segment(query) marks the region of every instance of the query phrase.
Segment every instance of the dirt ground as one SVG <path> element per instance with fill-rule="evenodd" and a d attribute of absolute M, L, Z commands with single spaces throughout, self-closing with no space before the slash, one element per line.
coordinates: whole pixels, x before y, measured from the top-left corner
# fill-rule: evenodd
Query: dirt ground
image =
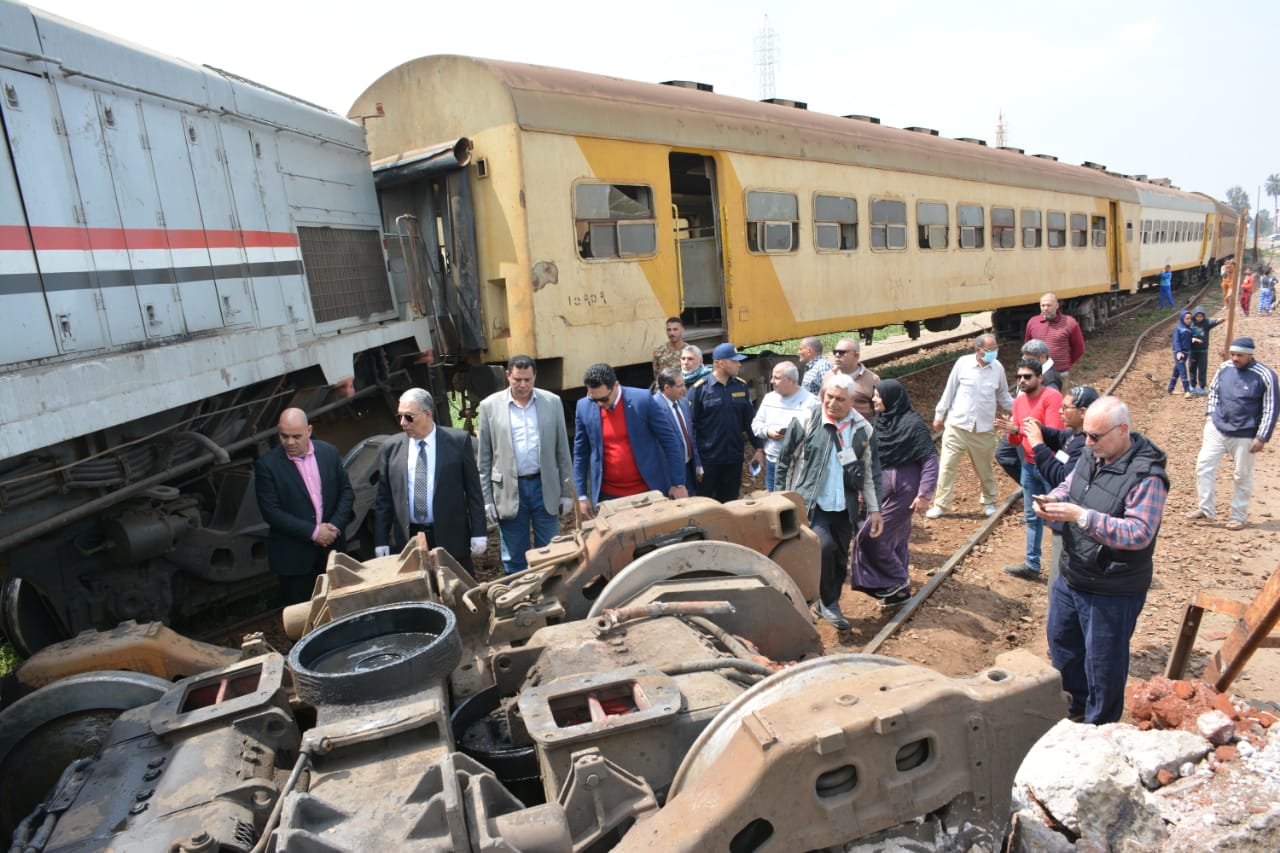
<path fill-rule="evenodd" d="M 1165 392 L 1171 369 L 1170 326 L 1164 325 L 1148 336 L 1130 374 L 1115 392 L 1130 405 L 1135 430 L 1146 434 L 1169 455 L 1170 492 L 1155 555 L 1155 580 L 1132 641 L 1131 680 L 1162 674 L 1186 605 L 1202 588 L 1248 603 L 1277 568 L 1276 545 L 1280 538 L 1280 467 L 1276 462 L 1279 442 L 1273 440 L 1256 464 L 1254 492 L 1246 528 L 1235 533 L 1224 529 L 1231 489 L 1231 465 L 1229 457 L 1218 471 L 1218 522 L 1189 522 L 1183 515 L 1195 507 L 1195 466 L 1205 415 L 1204 398 L 1184 399 L 1180 387 L 1174 396 Z M 992 666 L 997 653 L 1023 647 L 1047 659 L 1045 632 L 1046 584 L 1012 578 L 1001 569 L 1021 562 L 1025 545 L 1019 498 L 986 539 L 951 575 L 921 608 L 877 651 L 957 676 Z M 951 514 L 933 521 L 916 516 L 911 540 L 913 589 L 920 589 L 955 550 L 984 524 L 973 470 L 963 462 Z M 1088 338 L 1085 358 L 1072 369 L 1072 380 L 1105 390 L 1123 364 L 1135 338 L 1157 316 L 1149 312 Z M 859 652 L 893 616 L 864 596 L 846 589 L 841 605 L 853 628 L 840 636 L 824 623 L 819 626 L 829 652 Z M 1280 699 L 1280 649 L 1259 651 L 1230 691 L 1257 703 Z M 1235 336 L 1250 335 L 1256 340 L 1258 360 L 1274 368 L 1280 365 L 1280 315 L 1259 317 L 1236 317 Z M 1206 613 L 1186 677 L 1198 677 L 1232 623 L 1228 618 Z M 1212 316 L 1226 317 L 1216 285 L 1201 298 Z M 1225 323 L 1213 331 L 1210 377 L 1225 335 Z M 1003 473 L 998 472 L 1001 501 L 1021 490 Z M 914 406 L 930 421 L 935 401 L 912 398 Z M 1006 346 L 1000 357 L 1008 368 L 1013 354 Z"/>

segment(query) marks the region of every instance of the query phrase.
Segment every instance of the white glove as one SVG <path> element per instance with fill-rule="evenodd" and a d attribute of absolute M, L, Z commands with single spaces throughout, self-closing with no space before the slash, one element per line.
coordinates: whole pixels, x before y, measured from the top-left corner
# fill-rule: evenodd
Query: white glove
<path fill-rule="evenodd" d="M 497 524 L 499 519 L 497 512 L 496 505 L 488 502 L 485 506 L 485 513 L 486 519 L 489 524 Z"/>
<path fill-rule="evenodd" d="M 375 557 L 382 557 L 389 556 L 390 552 L 389 546 L 375 546 Z"/>
<path fill-rule="evenodd" d="M 470 542 L 470 552 L 473 557 L 478 557 L 484 554 L 487 548 L 488 540 L 488 536 L 482 536 L 478 537 L 471 537 Z"/>
<path fill-rule="evenodd" d="M 571 497 L 561 497 L 559 503 L 560 515 L 567 515 L 571 513 L 573 508 L 573 501 Z"/>

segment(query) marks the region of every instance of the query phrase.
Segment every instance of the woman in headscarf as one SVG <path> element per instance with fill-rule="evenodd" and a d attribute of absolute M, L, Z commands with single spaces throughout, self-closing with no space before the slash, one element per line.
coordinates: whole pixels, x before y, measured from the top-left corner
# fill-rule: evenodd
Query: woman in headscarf
<path fill-rule="evenodd" d="M 938 455 L 929 429 L 921 417 L 912 410 L 906 389 L 895 379 L 876 382 L 872 400 L 876 414 L 873 423 L 874 435 L 882 470 L 882 503 L 883 532 L 878 538 L 870 536 L 866 522 L 855 536 L 850 558 L 852 588 L 874 598 L 883 606 L 898 606 L 910 598 L 909 545 L 913 512 L 923 513 L 931 503 L 938 476 Z"/>

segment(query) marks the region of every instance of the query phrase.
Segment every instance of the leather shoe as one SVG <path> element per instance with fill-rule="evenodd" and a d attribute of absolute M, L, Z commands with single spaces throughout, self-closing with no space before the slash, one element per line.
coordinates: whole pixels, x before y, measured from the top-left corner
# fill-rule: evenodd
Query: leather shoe
<path fill-rule="evenodd" d="M 1019 565 L 1017 566 L 1008 566 L 1004 567 L 1003 571 L 1008 574 L 1017 578 L 1030 581 L 1039 581 L 1042 573 L 1026 565 Z"/>

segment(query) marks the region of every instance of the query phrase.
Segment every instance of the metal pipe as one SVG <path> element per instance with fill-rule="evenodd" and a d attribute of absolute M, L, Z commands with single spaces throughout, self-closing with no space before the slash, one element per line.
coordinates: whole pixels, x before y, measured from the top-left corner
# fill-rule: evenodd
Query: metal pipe
<path fill-rule="evenodd" d="M 697 661 L 691 661 L 665 665 L 659 668 L 665 675 L 676 675 L 712 671 L 723 669 L 732 669 L 755 675 L 759 675 L 767 677 L 776 673 L 768 667 L 753 661 L 732 658 L 720 658 Z"/>
<path fill-rule="evenodd" d="M 7 550 L 81 520 L 145 490 L 217 460 L 217 455 L 211 451 L 178 466 L 145 478 L 116 491 L 92 500 L 27 527 L 0 539 L 0 552 Z M 382 390 L 380 386 L 370 385 L 356 392 L 350 397 L 318 408 L 308 413 L 311 418 L 350 404 L 356 400 Z M 275 426 L 221 448 L 228 458 L 231 453 L 269 438 L 278 431 Z"/>
<path fill-rule="evenodd" d="M 181 431 L 174 434 L 174 438 L 186 438 L 207 448 L 214 456 L 215 461 L 219 464 L 226 464 L 230 462 L 230 456 L 228 452 L 209 437 L 197 432 L 196 431 Z"/>
<path fill-rule="evenodd" d="M 731 614 L 736 612 L 732 604 L 726 601 L 689 601 L 685 602 L 657 602 L 614 609 L 607 609 L 593 620 L 593 629 L 598 635 L 603 634 L 620 624 L 630 621 L 646 618 L 670 615 L 679 616 L 689 616 Z"/>
<path fill-rule="evenodd" d="M 737 657 L 748 660 L 752 660 L 762 656 L 752 652 L 743 642 L 723 628 L 711 621 L 700 616 L 692 616 L 688 621 L 711 634 L 731 653 Z"/>
<path fill-rule="evenodd" d="M 272 834 L 279 821 L 285 799 L 293 790 L 296 786 L 299 778 L 309 763 L 311 754 L 309 744 L 304 744 L 290 776 L 281 790 L 264 826 L 263 831 L 258 841 L 249 853 L 263 853 L 266 849 Z"/>

